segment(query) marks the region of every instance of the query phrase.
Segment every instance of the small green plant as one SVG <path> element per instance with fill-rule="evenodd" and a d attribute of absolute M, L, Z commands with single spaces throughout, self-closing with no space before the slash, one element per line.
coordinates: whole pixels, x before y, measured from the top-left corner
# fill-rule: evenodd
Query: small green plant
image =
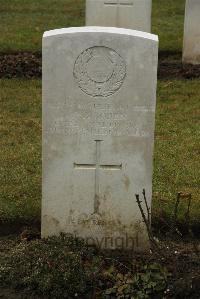
<path fill-rule="evenodd" d="M 153 264 L 148 266 L 144 266 L 139 272 L 134 273 L 128 272 L 127 274 L 123 274 L 118 272 L 113 268 L 112 268 L 104 274 L 107 275 L 108 279 L 112 280 L 113 286 L 106 290 L 105 289 L 105 294 L 106 298 L 110 298 L 107 296 L 114 296 L 114 298 L 123 298 L 146 299 L 155 297 L 156 298 L 163 298 L 163 295 L 167 287 L 167 279 L 169 274 L 166 269 L 162 267 L 158 264 Z"/>

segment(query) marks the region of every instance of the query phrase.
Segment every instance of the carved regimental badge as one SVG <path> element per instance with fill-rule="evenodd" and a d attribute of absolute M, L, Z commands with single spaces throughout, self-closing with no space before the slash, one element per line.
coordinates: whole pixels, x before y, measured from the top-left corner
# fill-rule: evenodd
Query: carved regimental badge
<path fill-rule="evenodd" d="M 74 76 L 78 84 L 82 91 L 89 95 L 94 97 L 99 96 L 106 97 L 111 95 L 115 93 L 119 89 L 123 83 L 126 73 L 126 64 L 122 58 L 117 52 L 110 48 L 101 46 L 95 46 L 87 49 L 80 54 L 76 60 L 74 67 Z"/>

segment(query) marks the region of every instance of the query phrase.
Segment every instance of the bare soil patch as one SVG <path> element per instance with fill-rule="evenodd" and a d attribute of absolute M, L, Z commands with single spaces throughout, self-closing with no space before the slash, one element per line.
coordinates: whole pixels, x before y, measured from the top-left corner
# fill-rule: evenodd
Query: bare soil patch
<path fill-rule="evenodd" d="M 195 79 L 200 78 L 200 65 L 195 65 L 187 64 L 183 65 L 182 62 L 182 53 L 178 52 L 170 52 L 164 51 L 159 53 L 159 57 L 158 78 L 161 79 Z"/>
<path fill-rule="evenodd" d="M 15 52 L 17 53 L 6 54 L 2 53 L 1 55 L 0 53 L 0 78 L 25 78 L 29 79 L 34 78 L 41 78 L 42 72 L 42 57 L 41 53 L 37 52 Z"/>
<path fill-rule="evenodd" d="M 39 52 L 17 52 L 15 53 L 9 53 L 11 54 L 1 53 L 0 56 L 0 78 L 25 78 L 29 79 L 34 78 L 41 78 L 42 74 L 42 54 Z M 159 52 L 159 59 L 158 78 L 162 80 L 167 79 L 193 79 L 200 78 L 200 65 L 183 65 L 181 61 L 181 53 L 175 52 Z"/>

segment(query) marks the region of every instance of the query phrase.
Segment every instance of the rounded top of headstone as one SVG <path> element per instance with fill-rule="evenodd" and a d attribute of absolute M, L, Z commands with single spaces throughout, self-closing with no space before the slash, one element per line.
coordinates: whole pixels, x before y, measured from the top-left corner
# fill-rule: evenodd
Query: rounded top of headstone
<path fill-rule="evenodd" d="M 157 42 L 158 42 L 158 36 L 156 35 L 140 31 L 129 29 L 120 28 L 112 27 L 91 26 L 85 26 L 83 27 L 73 27 L 57 29 L 44 32 L 43 38 L 59 35 L 66 34 L 86 33 L 102 33 L 119 34 L 133 36 L 151 40 Z"/>

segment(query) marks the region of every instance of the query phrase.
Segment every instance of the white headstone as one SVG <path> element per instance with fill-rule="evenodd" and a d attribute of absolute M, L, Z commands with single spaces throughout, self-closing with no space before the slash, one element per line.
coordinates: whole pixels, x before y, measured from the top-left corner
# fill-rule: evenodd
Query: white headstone
<path fill-rule="evenodd" d="M 86 0 L 86 26 L 103 26 L 118 27 L 132 29 L 147 32 L 151 32 L 151 20 L 152 0 Z"/>
<path fill-rule="evenodd" d="M 187 0 L 186 2 L 185 15 L 184 37 L 183 54 L 183 62 L 186 63 L 196 64 L 200 64 L 200 0 Z"/>
<path fill-rule="evenodd" d="M 145 250 L 148 246 L 148 240 L 145 227 L 135 197 L 136 192 L 141 195 L 144 187 L 151 207 L 152 183 L 152 161 L 154 138 L 154 124 L 156 99 L 157 65 L 158 42 L 157 36 L 132 30 L 100 27 L 81 27 L 56 30 L 45 32 L 43 40 L 43 193 L 42 216 L 42 233 L 44 237 L 62 232 L 70 233 L 85 238 L 87 243 L 95 243 L 102 248 L 112 248 L 121 247 L 126 249 Z"/>

